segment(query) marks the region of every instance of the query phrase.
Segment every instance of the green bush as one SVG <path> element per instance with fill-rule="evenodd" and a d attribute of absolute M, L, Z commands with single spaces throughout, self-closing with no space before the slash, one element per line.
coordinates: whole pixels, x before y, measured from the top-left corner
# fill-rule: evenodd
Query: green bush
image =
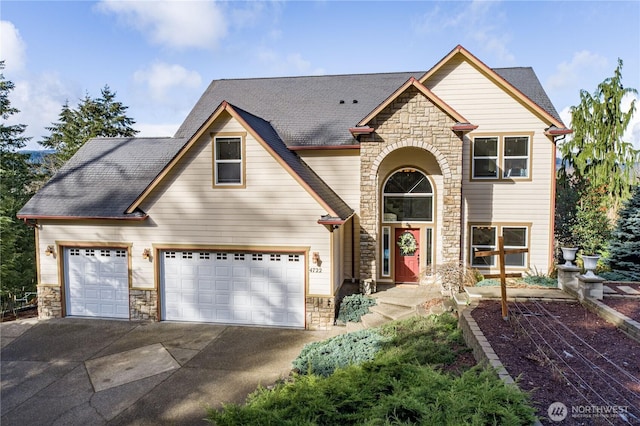
<path fill-rule="evenodd" d="M 306 345 L 298 356 L 293 362 L 293 367 L 301 374 L 313 374 L 326 377 L 332 374 L 338 368 L 343 368 L 353 364 L 358 364 L 372 360 L 380 349 L 385 339 L 376 329 L 366 329 L 337 336 L 321 342 L 314 342 Z"/>
<path fill-rule="evenodd" d="M 379 333 L 387 338 L 373 360 L 336 369 L 329 377 L 314 375 L 295 375 L 292 380 L 277 385 L 273 390 L 259 389 L 249 396 L 245 405 L 229 404 L 218 410 L 209 410 L 208 421 L 220 426 L 241 424 L 250 425 L 364 425 L 419 424 L 429 425 L 502 424 L 516 425 L 533 424 L 535 410 L 529 405 L 527 395 L 514 386 L 506 384 L 499 379 L 493 370 L 476 367 L 467 370 L 458 375 L 444 372 L 440 368 L 449 357 L 442 354 L 468 349 L 460 347 L 463 343 L 460 331 L 456 327 L 457 319 L 448 313 L 439 316 L 419 317 L 390 323 L 380 328 Z M 437 356 L 426 355 L 422 352 L 431 345 L 439 347 Z"/>
<path fill-rule="evenodd" d="M 361 294 L 352 294 L 354 295 L 345 296 L 342 301 L 339 308 L 338 321 L 343 323 L 350 322 L 360 322 L 362 316 L 369 312 L 369 307 L 377 304 L 376 300 L 370 297 L 365 296 Z"/>
<path fill-rule="evenodd" d="M 500 286 L 500 282 L 498 280 L 492 279 L 484 279 L 476 283 L 476 286 L 480 287 L 485 286 Z"/>
<path fill-rule="evenodd" d="M 539 275 L 530 275 L 523 278 L 524 282 L 530 285 L 533 285 L 554 288 L 558 286 L 557 279 L 552 278 L 547 276 Z"/>

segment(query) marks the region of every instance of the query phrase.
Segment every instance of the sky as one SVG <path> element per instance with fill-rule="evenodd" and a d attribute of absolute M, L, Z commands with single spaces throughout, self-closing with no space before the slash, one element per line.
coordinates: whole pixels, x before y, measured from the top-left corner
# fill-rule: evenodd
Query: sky
<path fill-rule="evenodd" d="M 8 124 L 27 124 L 25 135 L 32 137 L 26 149 L 41 149 L 37 142 L 50 133 L 45 128 L 56 122 L 65 101 L 73 108 L 87 95 L 96 99 L 107 84 L 118 100 L 128 107 L 127 115 L 135 120 L 139 136 L 172 136 L 212 80 L 221 79 L 410 71 L 426 72 L 459 43 L 491 68 L 531 66 L 566 124 L 570 123 L 569 107 L 580 104 L 580 89 L 593 93 L 603 80 L 613 75 L 619 57 L 623 62 L 623 86 L 640 90 L 640 1 L 631 1 L 297 1 L 141 1 L 119 0 L 86 1 L 25 1 L 3 0 L 0 4 L 0 59 L 5 61 L 4 77 L 16 84 L 9 101 L 21 112 L 9 118 Z M 624 138 L 640 150 L 640 111 L 636 113 Z M 635 99 L 639 110 L 638 94 L 624 98 L 625 109 Z"/>

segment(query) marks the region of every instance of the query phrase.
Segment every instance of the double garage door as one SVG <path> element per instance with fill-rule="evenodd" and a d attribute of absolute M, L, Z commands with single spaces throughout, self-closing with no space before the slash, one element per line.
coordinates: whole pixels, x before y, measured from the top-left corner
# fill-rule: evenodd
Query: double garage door
<path fill-rule="evenodd" d="M 196 251 L 161 251 L 160 256 L 160 278 L 161 318 L 166 320 L 297 327 L 304 327 L 305 297 L 305 268 L 304 255 L 297 253 L 275 253 Z M 118 318 L 129 318 L 129 266 L 128 251 L 124 249 L 94 248 L 65 248 L 64 253 L 67 315 Z"/>
<path fill-rule="evenodd" d="M 305 297 L 305 268 L 304 255 L 296 253 L 271 253 L 204 251 L 161 251 L 161 298 L 162 318 L 168 320 L 297 327 L 304 327 Z"/>

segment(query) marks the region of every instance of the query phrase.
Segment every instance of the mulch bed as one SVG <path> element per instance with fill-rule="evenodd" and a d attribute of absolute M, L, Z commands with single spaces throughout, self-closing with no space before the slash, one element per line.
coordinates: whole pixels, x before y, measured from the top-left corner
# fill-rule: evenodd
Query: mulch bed
<path fill-rule="evenodd" d="M 25 309 L 17 310 L 15 315 L 10 311 L 5 312 L 0 318 L 0 322 L 14 321 L 18 319 L 34 318 L 38 316 L 37 307 L 30 307 Z"/>
<path fill-rule="evenodd" d="M 502 320 L 500 301 L 481 301 L 472 315 L 510 375 L 517 380 L 520 388 L 530 393 L 532 401 L 543 424 L 584 425 L 616 424 L 640 424 L 640 344 L 626 336 L 615 327 L 576 302 L 529 302 L 509 303 L 509 321 Z M 549 407 L 556 402 L 563 403 L 567 410 L 565 419 L 558 423 L 550 419 Z"/>

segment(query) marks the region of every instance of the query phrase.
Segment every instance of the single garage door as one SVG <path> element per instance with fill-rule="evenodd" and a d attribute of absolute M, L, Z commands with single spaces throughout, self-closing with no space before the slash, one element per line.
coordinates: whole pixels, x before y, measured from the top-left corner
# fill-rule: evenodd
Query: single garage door
<path fill-rule="evenodd" d="M 304 327 L 305 300 L 304 296 L 305 282 L 304 255 L 295 253 L 252 253 L 197 251 L 163 251 L 161 257 L 162 319 L 167 320 L 296 327 Z"/>
<path fill-rule="evenodd" d="M 84 316 L 118 318 L 129 318 L 129 298 L 128 287 L 129 277 L 127 251 L 123 249 L 95 248 L 64 248 L 66 303 L 66 313 L 70 316 Z"/>

